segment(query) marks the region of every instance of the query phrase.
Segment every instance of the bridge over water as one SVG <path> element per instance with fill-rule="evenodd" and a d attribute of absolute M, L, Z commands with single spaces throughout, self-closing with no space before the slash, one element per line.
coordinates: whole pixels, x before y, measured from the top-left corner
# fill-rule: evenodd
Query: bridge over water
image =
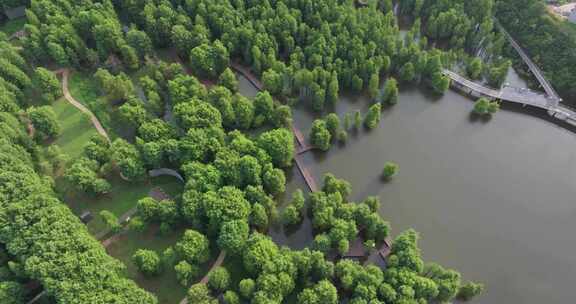
<path fill-rule="evenodd" d="M 537 92 L 529 89 L 512 87 L 506 85 L 497 90 L 475 82 L 447 69 L 443 70 L 443 74 L 452 80 L 452 85 L 476 97 L 486 97 L 493 100 L 498 100 L 536 107 L 547 111 L 549 115 L 576 126 L 576 112 L 560 104 L 562 100 L 545 77 L 543 73 L 505 29 L 496 22 L 500 29 L 534 75 L 546 93 Z"/>

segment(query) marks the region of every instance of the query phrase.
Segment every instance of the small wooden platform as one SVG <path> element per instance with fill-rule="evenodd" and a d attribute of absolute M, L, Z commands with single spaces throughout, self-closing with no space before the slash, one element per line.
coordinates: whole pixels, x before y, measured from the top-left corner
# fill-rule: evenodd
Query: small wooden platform
<path fill-rule="evenodd" d="M 380 256 L 383 260 L 386 260 L 387 258 L 391 253 L 392 241 L 390 237 L 387 237 L 384 241 L 378 252 Z"/>

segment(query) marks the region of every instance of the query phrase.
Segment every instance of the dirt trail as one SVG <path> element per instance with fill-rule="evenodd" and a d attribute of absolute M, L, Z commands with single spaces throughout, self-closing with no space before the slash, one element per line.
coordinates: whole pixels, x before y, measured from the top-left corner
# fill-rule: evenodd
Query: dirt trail
<path fill-rule="evenodd" d="M 199 284 L 207 284 L 209 276 L 210 273 L 217 268 L 221 266 L 225 259 L 226 255 L 226 251 L 222 250 L 219 255 L 218 257 L 204 277 L 199 281 Z M 186 304 L 188 303 L 187 298 L 188 297 L 186 297 L 181 300 L 179 304 Z"/>
<path fill-rule="evenodd" d="M 62 74 L 62 87 L 65 99 L 71 104 L 82 112 L 88 115 L 97 131 L 101 135 L 106 138 L 109 143 L 110 139 L 108 134 L 102 125 L 94 114 L 87 108 L 82 104 L 75 99 L 70 93 L 68 86 L 68 82 L 70 70 L 66 68 L 64 69 L 60 69 L 53 72 L 57 74 Z"/>

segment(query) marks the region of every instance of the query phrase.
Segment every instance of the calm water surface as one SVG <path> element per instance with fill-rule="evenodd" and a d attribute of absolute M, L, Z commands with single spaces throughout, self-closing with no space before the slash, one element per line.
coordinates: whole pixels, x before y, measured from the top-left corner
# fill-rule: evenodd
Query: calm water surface
<path fill-rule="evenodd" d="M 398 105 L 384 111 L 380 127 L 372 131 L 350 132 L 348 144 L 341 147 L 336 146 L 326 153 L 304 155 L 304 161 L 318 180 L 328 171 L 351 182 L 354 190 L 352 199 L 359 200 L 371 195 L 378 195 L 382 200 L 381 214 L 392 223 L 393 235 L 411 227 L 421 232 L 422 238 L 420 242 L 424 258 L 461 271 L 465 279 L 483 282 L 487 288 L 485 294 L 472 303 L 574 303 L 573 291 L 576 274 L 576 141 L 576 134 L 543 118 L 545 114 L 520 108 L 504 108 L 488 122 L 470 117 L 473 101 L 452 91 L 439 98 L 433 98 L 417 88 L 403 88 Z M 342 118 L 347 111 L 361 109 L 364 113 L 370 104 L 367 98 L 344 96 L 335 110 Z M 281 231 L 273 233 L 274 238 L 284 244 L 300 247 L 311 242 L 309 225 L 293 236 L 282 236 Z M 385 161 L 394 161 L 400 165 L 400 174 L 391 183 L 383 183 L 379 178 Z M 294 111 L 295 125 L 307 134 L 315 115 L 299 108 Z M 522 81 L 512 71 L 507 81 L 512 85 L 522 85 Z M 251 96 L 256 90 L 241 80 L 242 92 Z M 303 185 L 295 173 L 288 187 L 292 189 Z"/>

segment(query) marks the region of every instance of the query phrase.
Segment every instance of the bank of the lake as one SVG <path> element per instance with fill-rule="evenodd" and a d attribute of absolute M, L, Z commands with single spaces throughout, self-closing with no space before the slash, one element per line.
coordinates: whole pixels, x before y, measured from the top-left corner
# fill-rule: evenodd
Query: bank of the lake
<path fill-rule="evenodd" d="M 369 195 L 379 195 L 382 201 L 381 215 L 391 222 L 394 234 L 412 226 L 422 234 L 421 247 L 426 261 L 434 261 L 461 271 L 465 278 L 483 282 L 488 290 L 475 303 L 569 303 L 572 299 L 572 283 L 576 273 L 576 234 L 572 233 L 576 228 L 576 205 L 571 198 L 576 197 L 576 142 L 574 133 L 545 119 L 546 114 L 517 108 L 509 109 L 505 107 L 488 122 L 475 119 L 469 115 L 474 102 L 451 90 L 442 97 L 435 98 L 416 88 L 404 88 L 401 93 L 398 105 L 383 112 L 383 119 L 380 127 L 370 132 L 351 133 L 347 146 L 336 147 L 327 153 L 307 153 L 303 159 L 318 180 L 328 171 L 351 182 L 354 190 L 353 198 L 363 198 Z M 342 117 L 346 112 L 358 109 L 365 111 L 370 103 L 363 97 L 344 96 L 335 110 Z M 400 164 L 400 175 L 389 183 L 383 183 L 379 177 L 384 163 L 390 159 Z M 295 123 L 303 132 L 308 130 L 315 115 L 299 107 L 294 112 Z M 241 85 L 243 93 L 256 92 L 243 80 Z M 288 239 L 294 242 L 307 237 L 298 234 Z"/>

